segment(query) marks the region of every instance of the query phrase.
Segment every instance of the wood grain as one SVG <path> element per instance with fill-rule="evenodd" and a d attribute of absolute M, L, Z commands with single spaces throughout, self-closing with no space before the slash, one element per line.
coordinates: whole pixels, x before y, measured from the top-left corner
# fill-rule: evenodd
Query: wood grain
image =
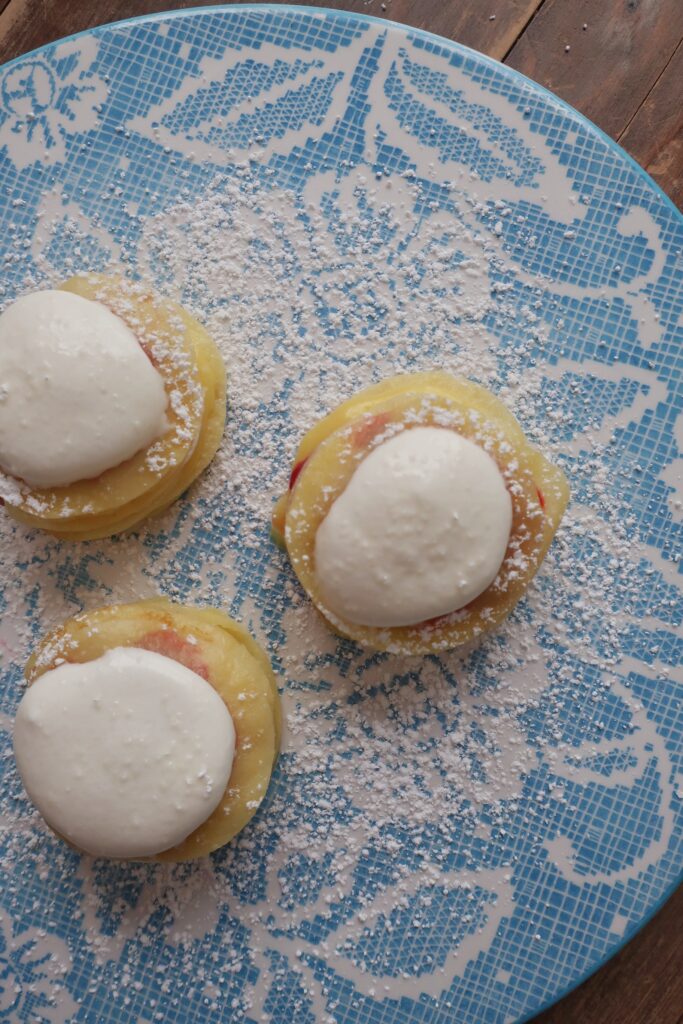
<path fill-rule="evenodd" d="M 683 205 L 683 32 L 683 0 L 384 0 L 307 0 L 311 4 L 389 18 L 454 39 L 506 62 L 559 94 L 620 141 L 674 199 Z M 575 992 L 537 1018 L 536 1024 L 683 1024 L 683 887 L 630 944 Z M 0 0 L 0 62 L 64 36 L 108 21 L 175 8 L 205 7 L 214 0 Z"/>
<path fill-rule="evenodd" d="M 614 138 L 618 137 L 630 121 L 665 67 L 683 36 L 683 0 L 546 0 L 515 45 L 506 60 L 508 64 L 551 90 L 577 108 Z M 682 97 L 680 79 L 677 91 L 679 105 Z"/>
<path fill-rule="evenodd" d="M 683 207 L 683 43 L 682 41 L 651 91 L 619 138 L 619 142 L 647 171 L 669 195 L 679 208 Z"/>
<path fill-rule="evenodd" d="M 499 59 L 503 58 L 543 0 L 524 0 L 449 2 L 442 0 L 314 0 L 308 0 L 309 5 L 345 10 L 398 21 L 454 39 Z M 0 63 L 59 38 L 97 25 L 138 15 L 162 12 L 171 8 L 186 9 L 211 5 L 213 0 L 86 0 L 10 0 L 6 10 L 0 14 Z M 288 0 L 273 0 L 280 4 Z"/>

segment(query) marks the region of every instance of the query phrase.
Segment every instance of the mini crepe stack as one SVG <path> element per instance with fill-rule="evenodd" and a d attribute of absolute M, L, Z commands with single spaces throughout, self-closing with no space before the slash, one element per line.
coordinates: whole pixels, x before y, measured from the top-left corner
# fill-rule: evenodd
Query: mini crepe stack
<path fill-rule="evenodd" d="M 129 604 L 115 605 L 79 615 L 67 621 L 44 638 L 27 663 L 25 675 L 29 685 L 46 672 L 65 662 L 84 663 L 96 659 L 114 647 L 134 647 L 149 650 L 177 661 L 204 678 L 213 686 L 229 710 L 236 732 L 235 754 L 229 781 L 221 802 L 212 814 L 180 844 L 148 859 L 175 862 L 186 861 L 202 857 L 224 845 L 245 827 L 263 800 L 279 752 L 281 733 L 280 703 L 275 678 L 267 655 L 245 629 L 218 609 L 194 608 L 174 604 L 164 599 L 152 599 Z"/>
<path fill-rule="evenodd" d="M 105 305 L 125 322 L 162 378 L 169 399 L 167 413 L 168 429 L 158 440 L 129 459 L 93 478 L 54 488 L 31 488 L 24 482 L 5 476 L 4 499 L 6 512 L 21 523 L 38 528 L 64 539 L 81 540 L 104 538 L 131 528 L 147 518 L 161 513 L 186 490 L 212 460 L 223 434 L 226 405 L 226 372 L 220 353 L 204 328 L 179 305 L 156 297 L 145 287 L 102 275 L 91 274 L 67 280 L 60 288 Z"/>
<path fill-rule="evenodd" d="M 486 389 L 470 381 L 438 371 L 397 376 L 363 390 L 318 422 L 303 438 L 295 457 L 288 490 L 276 503 L 272 521 L 272 537 L 287 553 L 299 580 L 321 615 L 336 632 L 373 649 L 403 654 L 433 653 L 464 645 L 496 627 L 519 601 L 539 568 L 555 534 L 569 498 L 569 487 L 564 474 L 528 442 L 519 424 L 507 407 Z M 418 625 L 377 628 L 340 620 L 324 606 L 315 572 L 315 542 L 317 531 L 337 497 L 342 493 L 361 460 L 378 444 L 399 431 L 418 425 L 448 427 L 482 446 L 496 461 L 512 500 L 513 517 L 509 545 L 498 576 L 488 588 L 465 607 Z"/>

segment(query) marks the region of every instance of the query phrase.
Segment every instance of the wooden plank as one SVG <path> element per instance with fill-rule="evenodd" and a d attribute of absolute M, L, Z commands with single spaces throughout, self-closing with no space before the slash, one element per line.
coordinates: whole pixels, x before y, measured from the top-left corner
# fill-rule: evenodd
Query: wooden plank
<path fill-rule="evenodd" d="M 442 0 L 387 0 L 382 4 L 376 1 L 371 3 L 363 2 L 353 5 L 354 9 L 362 7 L 365 13 L 375 15 L 383 14 L 390 19 L 432 32 L 454 40 L 500 60 L 509 50 L 541 4 L 543 0 L 507 0 L 503 3 L 495 0 L 480 0 L 461 2 Z M 333 4 L 338 8 L 352 9 L 352 4 L 347 1 Z M 320 1 L 322 6 L 332 6 L 332 4 Z"/>
<path fill-rule="evenodd" d="M 619 139 L 620 143 L 648 172 L 679 207 L 683 210 L 683 45 L 682 41 L 649 94 Z"/>
<path fill-rule="evenodd" d="M 682 885 L 653 920 L 607 964 L 586 982 L 550 1010 L 534 1019 L 534 1024 L 680 1024 L 683 1019 L 683 972 L 679 969 L 683 958 L 683 931 L 680 923 L 683 918 L 683 887 Z"/>
<path fill-rule="evenodd" d="M 395 20 L 454 39 L 499 59 L 507 52 L 543 0 L 489 0 L 485 2 L 445 2 L 441 0 L 314 0 L 308 0 L 310 5 L 339 9 Z M 10 0 L 6 10 L 0 14 L 0 63 L 61 37 L 104 23 L 138 15 L 161 12 L 170 8 L 183 9 L 210 5 L 212 0 L 78 0 Z"/>
<path fill-rule="evenodd" d="M 546 0 L 508 56 L 505 62 L 542 84 L 577 108 L 615 139 L 627 126 L 671 57 L 683 35 L 683 0 Z M 681 102 L 680 81 L 677 98 Z"/>

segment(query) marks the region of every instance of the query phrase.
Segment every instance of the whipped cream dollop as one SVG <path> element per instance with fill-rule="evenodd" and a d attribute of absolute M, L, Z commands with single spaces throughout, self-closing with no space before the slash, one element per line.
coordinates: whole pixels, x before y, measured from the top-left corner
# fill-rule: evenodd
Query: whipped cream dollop
<path fill-rule="evenodd" d="M 165 412 L 168 402 L 163 379 L 148 359 L 131 329 L 104 305 L 62 290 L 46 290 L 22 296 L 0 315 L 0 468 L 34 487 L 56 487 L 95 477 L 129 458 L 161 436 L 168 427 Z"/>
<path fill-rule="evenodd" d="M 235 748 L 235 730 L 230 713 L 215 689 L 203 677 L 164 655 L 137 648 L 114 648 L 95 660 L 81 664 L 64 664 L 43 674 L 27 690 L 17 710 L 14 734 L 15 758 L 26 792 L 50 826 L 78 848 L 96 856 L 132 858 L 156 854 L 177 845 L 204 822 L 220 803 L 230 776 Z"/>
<path fill-rule="evenodd" d="M 344 621 L 375 627 L 411 626 L 461 608 L 482 593 L 496 578 L 507 549 L 512 521 L 512 503 L 497 463 L 477 444 L 450 429 L 435 427 L 409 428 L 374 448 L 359 465 L 317 531 L 315 547 L 316 576 L 324 607 Z"/>

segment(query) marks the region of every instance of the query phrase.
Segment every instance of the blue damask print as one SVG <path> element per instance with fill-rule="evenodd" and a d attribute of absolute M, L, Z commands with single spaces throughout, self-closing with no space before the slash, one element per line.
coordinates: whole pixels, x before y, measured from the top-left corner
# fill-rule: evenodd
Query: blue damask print
<path fill-rule="evenodd" d="M 97 52 L 95 40 L 68 41 L 12 64 L 1 74 L 0 89 L 2 107 L 0 111 L 0 146 L 6 147 L 17 167 L 26 167 L 35 163 L 52 164 L 65 159 L 67 138 L 96 126 L 99 106 L 106 96 L 106 86 L 100 77 L 92 73 L 91 66 Z"/>
<path fill-rule="evenodd" d="M 139 534 L 69 547 L 1 521 L 0 621 L 3 830 L 0 834 L 0 1020 L 128 1024 L 143 1021 L 345 1024 L 504 1024 L 525 1019 L 591 970 L 637 928 L 678 880 L 682 859 L 683 795 L 679 557 L 681 548 L 681 219 L 669 202 L 621 151 L 575 113 L 519 75 L 455 44 L 361 16 L 261 6 L 187 12 L 105 27 L 23 57 L 0 71 L 1 300 L 92 268 L 143 277 L 196 313 L 222 345 L 231 381 L 228 432 L 216 464 L 180 503 Z M 573 504 L 545 567 L 508 624 L 473 652 L 407 661 L 368 653 L 329 634 L 302 598 L 285 560 L 268 542 L 268 511 L 285 479 L 292 447 L 313 418 L 355 389 L 392 372 L 436 365 L 470 376 L 497 391 L 571 477 Z M 51 836 L 29 808 L 11 762 L 11 730 L 24 660 L 40 633 L 75 610 L 159 593 L 224 606 L 269 646 L 281 683 L 289 730 L 267 800 L 244 834 L 205 862 L 174 867 L 112 864 L 79 857 Z"/>

